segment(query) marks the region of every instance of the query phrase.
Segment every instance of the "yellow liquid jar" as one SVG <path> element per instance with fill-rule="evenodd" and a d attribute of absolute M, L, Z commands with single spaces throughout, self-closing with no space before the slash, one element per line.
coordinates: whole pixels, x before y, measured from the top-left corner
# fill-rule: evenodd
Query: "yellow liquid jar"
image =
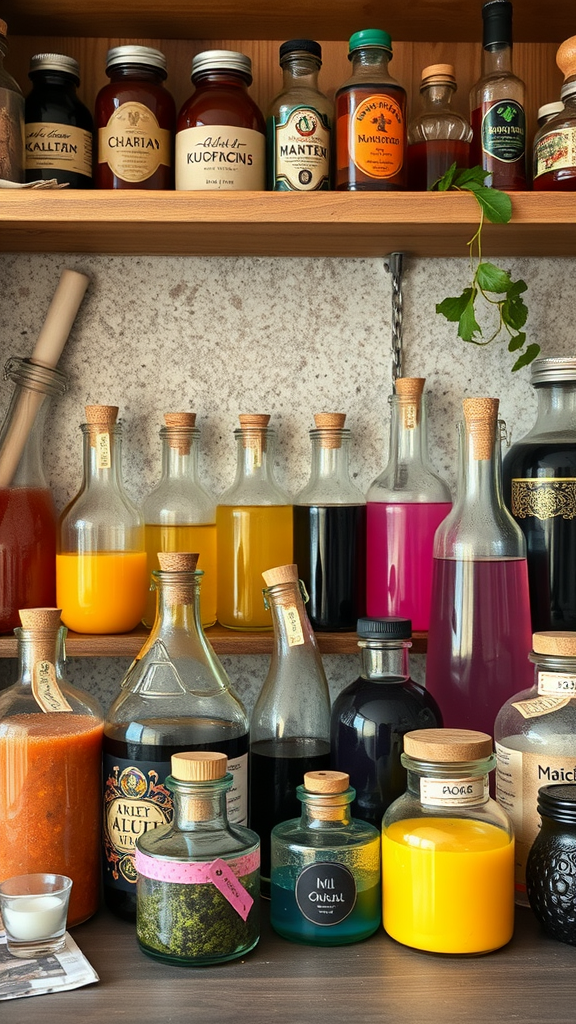
<path fill-rule="evenodd" d="M 444 954 L 484 954 L 501 947 L 512 938 L 514 921 L 514 842 L 512 826 L 505 812 L 489 797 L 488 774 L 495 766 L 491 737 L 484 733 L 454 729 L 429 729 L 406 733 L 402 761 L 408 772 L 408 791 L 390 806 L 384 816 L 382 834 L 383 924 L 391 939 L 420 950 Z"/>

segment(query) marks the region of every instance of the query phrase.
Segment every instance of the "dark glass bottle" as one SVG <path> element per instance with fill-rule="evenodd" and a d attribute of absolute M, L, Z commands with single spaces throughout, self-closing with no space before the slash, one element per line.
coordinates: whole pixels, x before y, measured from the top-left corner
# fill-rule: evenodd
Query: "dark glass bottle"
<path fill-rule="evenodd" d="M 7 53 L 7 23 L 0 19 L 0 178 L 19 183 L 24 181 L 25 160 L 24 151 L 24 98 L 20 87 L 14 78 L 4 67 L 4 58 Z"/>
<path fill-rule="evenodd" d="M 537 393 L 538 409 L 536 422 L 530 431 L 508 451 L 503 463 L 503 480 L 504 500 L 526 539 L 532 624 L 532 631 L 567 629 L 576 631 L 576 359 L 572 357 L 545 357 L 531 363 L 531 382 Z"/>
<path fill-rule="evenodd" d="M 555 116 L 540 126 L 533 143 L 533 186 L 535 190 L 576 191 L 576 147 L 574 143 L 576 127 L 576 35 L 562 43 L 557 53 L 557 64 L 564 74 L 564 83 L 561 90 L 561 109 L 556 111 Z"/>
<path fill-rule="evenodd" d="M 576 946 L 576 784 L 567 783 L 544 786 L 538 792 L 538 811 L 541 817 L 541 827 L 528 856 L 526 871 L 526 883 L 528 899 L 534 913 L 548 934 L 560 941 Z"/>
<path fill-rule="evenodd" d="M 107 54 L 106 73 L 112 81 L 98 92 L 95 107 L 95 119 L 98 136 L 95 187 L 103 189 L 131 189 L 164 190 L 174 188 L 173 152 L 176 111 L 173 98 L 162 85 L 167 76 L 165 56 L 158 50 L 145 46 L 127 45 L 110 49 Z"/>
<path fill-rule="evenodd" d="M 76 89 L 80 82 L 78 61 L 63 54 L 43 53 L 31 57 L 29 76 L 34 86 L 25 101 L 25 138 L 26 182 L 54 178 L 60 183 L 66 183 L 72 188 L 84 189 L 92 187 L 93 160 L 92 156 L 93 136 L 93 120 L 89 110 L 78 98 Z"/>
<path fill-rule="evenodd" d="M 345 414 L 319 413 L 314 416 L 317 429 L 310 431 L 312 446 L 312 474 L 307 485 L 294 500 L 294 559 L 309 596 L 308 616 L 314 630 L 338 631 L 354 630 L 358 619 L 365 611 L 366 509 L 364 494 L 350 481 L 348 462 L 350 431 L 344 428 Z"/>
<path fill-rule="evenodd" d="M 448 169 L 455 162 L 459 168 L 469 168 L 470 146 L 472 131 L 467 120 L 451 106 L 452 97 L 457 89 L 453 65 L 439 64 L 423 68 L 421 86 L 422 110 L 408 125 L 408 149 L 407 153 L 408 175 L 408 188 L 415 191 L 428 190 Z"/>
<path fill-rule="evenodd" d="M 443 726 L 441 712 L 433 697 L 411 679 L 409 674 L 410 620 L 399 618 L 377 619 L 363 618 L 358 621 L 359 646 L 362 650 L 361 676 L 340 693 L 333 704 L 331 720 L 331 762 L 334 769 L 348 773 L 356 794 L 351 810 L 352 815 L 380 828 L 383 814 L 391 802 L 403 794 L 406 788 L 406 772 L 400 761 L 405 733 L 412 730 Z"/>

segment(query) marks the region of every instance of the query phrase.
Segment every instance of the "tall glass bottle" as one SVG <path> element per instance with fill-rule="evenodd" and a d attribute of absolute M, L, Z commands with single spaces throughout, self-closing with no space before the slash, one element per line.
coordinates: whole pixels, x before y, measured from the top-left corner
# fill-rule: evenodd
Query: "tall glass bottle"
<path fill-rule="evenodd" d="M 283 74 L 283 88 L 272 102 L 267 119 L 268 171 L 268 189 L 279 191 L 308 191 L 329 188 L 331 167 L 331 137 L 333 121 L 333 105 L 318 88 L 318 74 L 321 67 L 321 47 L 317 42 L 307 39 L 292 39 L 280 45 L 280 63 Z"/>
<path fill-rule="evenodd" d="M 145 524 L 145 535 L 148 580 L 152 571 L 158 568 L 157 551 L 198 551 L 198 568 L 204 572 L 200 602 L 202 626 L 211 626 L 216 620 L 216 538 L 215 501 L 198 480 L 198 443 L 200 431 L 195 425 L 196 413 L 165 413 L 165 426 L 159 431 L 162 442 L 162 475 L 159 483 L 143 503 L 142 512 Z M 144 614 L 144 624 L 150 627 L 154 623 L 156 611 L 156 598 L 154 592 L 150 590 Z"/>
<path fill-rule="evenodd" d="M 252 713 L 250 732 L 250 825 L 261 837 L 261 881 L 263 895 L 269 895 L 270 875 L 269 836 L 273 825 L 298 815 L 296 790 L 305 772 L 329 769 L 330 765 L 330 700 L 327 682 L 317 644 L 304 607 L 303 594 L 296 565 L 285 565 L 266 571 L 263 575 L 267 587 L 264 591 L 265 602 L 272 610 L 275 640 L 269 671 Z"/>
<path fill-rule="evenodd" d="M 398 378 L 395 383 L 396 393 L 390 397 L 391 412 L 389 462 L 382 474 L 374 481 L 367 495 L 367 615 L 376 618 L 395 616 L 410 618 L 415 631 L 427 630 L 429 625 L 432 576 L 432 551 L 435 531 L 452 507 L 448 485 L 435 473 L 428 457 L 425 382 L 424 378 Z"/>
<path fill-rule="evenodd" d="M 319 413 L 314 416 L 317 429 L 309 431 L 312 444 L 312 464 L 310 481 L 294 500 L 294 559 L 309 596 L 308 615 L 314 630 L 354 630 L 357 619 L 365 612 L 366 508 L 365 496 L 351 481 L 349 473 L 350 431 L 344 428 L 345 414 L 333 413 Z"/>
<path fill-rule="evenodd" d="M 83 481 L 79 492 L 61 514 L 56 561 L 57 600 L 62 609 L 62 620 L 69 628 L 82 633 L 122 633 L 132 629 L 142 620 L 148 587 L 143 522 L 141 516 L 124 491 L 121 467 L 121 425 L 116 423 L 118 406 L 86 406 L 87 423 L 81 425 L 84 441 Z"/>
<path fill-rule="evenodd" d="M 4 58 L 7 52 L 7 23 L 0 19 L 0 113 L 2 144 L 0 148 L 0 178 L 19 183 L 24 182 L 25 153 L 24 136 L 24 117 L 25 103 L 23 94 L 17 82 L 4 66 Z"/>
<path fill-rule="evenodd" d="M 409 620 L 400 618 L 376 619 L 363 618 L 358 621 L 357 629 L 362 656 L 360 677 L 339 693 L 333 705 L 331 719 L 331 764 L 334 769 L 348 774 L 357 794 L 351 808 L 352 815 L 380 828 L 383 814 L 391 802 L 403 794 L 406 787 L 406 773 L 401 763 L 404 734 L 411 730 L 442 726 L 442 716 L 434 698 L 410 678 L 409 657 L 411 625 Z"/>
<path fill-rule="evenodd" d="M 261 603 L 261 574 L 271 566 L 291 562 L 293 557 L 293 512 L 288 497 L 275 481 L 273 472 L 275 431 L 268 426 L 269 415 L 241 414 L 239 418 L 241 426 L 235 432 L 238 454 L 236 478 L 232 486 L 219 500 L 216 513 L 218 554 L 217 593 L 218 620 L 223 626 L 241 630 L 270 630 L 272 623 L 270 613 Z"/>
<path fill-rule="evenodd" d="M 437 530 L 435 538 L 431 620 L 428 641 L 426 686 L 440 705 L 446 727 L 476 729 L 492 734 L 496 716 L 503 702 L 515 692 L 530 685 L 532 675 L 528 660 L 531 644 L 530 616 L 525 542 L 522 533 L 504 506 L 502 497 L 498 400 L 491 398 L 471 398 L 463 400 L 464 420 L 460 434 L 460 476 L 457 500 L 451 512 Z"/>
<path fill-rule="evenodd" d="M 108 712 L 104 733 L 104 896 L 109 907 L 122 917 L 134 919 L 136 908 L 136 875 L 134 865 L 135 839 L 146 831 L 172 820 L 172 800 L 163 782 L 170 772 L 170 757 L 176 752 L 202 750 L 225 753 L 234 783 L 228 794 L 228 814 L 232 823 L 247 824 L 248 717 L 224 669 L 203 632 L 199 611 L 199 592 L 202 573 L 196 570 L 197 553 L 158 553 L 160 568 L 152 573 L 158 596 L 158 611 L 152 632 L 121 683 L 121 691 Z"/>
<path fill-rule="evenodd" d="M 429 189 L 449 168 L 455 162 L 460 169 L 469 167 L 472 130 L 467 120 L 451 106 L 452 98 L 457 89 L 453 65 L 438 64 L 423 68 L 420 90 L 422 101 L 422 110 L 408 125 L 407 141 L 408 189 L 417 191 Z"/>
<path fill-rule="evenodd" d="M 565 629 L 576 630 L 576 357 L 545 357 L 531 363 L 531 383 L 535 389 L 538 403 L 536 422 L 529 432 L 509 449 L 503 462 L 503 485 L 505 502 L 526 540 L 533 631 Z"/>
<path fill-rule="evenodd" d="M 4 375 L 16 384 L 0 434 L 0 632 L 8 632 L 20 624 L 18 612 L 21 608 L 54 606 L 56 592 L 55 569 L 57 518 L 53 498 L 44 474 L 43 437 L 45 418 L 50 398 L 62 395 L 66 389 L 67 377 L 58 370 L 38 365 L 24 359 L 12 358 L 6 363 Z"/>
<path fill-rule="evenodd" d="M 97 700 L 68 683 L 64 675 L 64 639 L 67 631 L 61 626 L 59 609 L 47 607 L 20 611 L 22 627 L 15 630 L 18 640 L 19 680 L 0 694 L 0 875 L 2 880 L 15 875 L 43 872 L 60 873 L 73 878 L 68 923 L 73 926 L 90 917 L 98 908 L 100 889 L 101 763 L 103 720 Z"/>
<path fill-rule="evenodd" d="M 512 3 L 508 0 L 487 0 L 482 9 L 483 29 L 482 73 L 480 79 L 473 87 L 470 94 L 471 121 L 473 133 L 470 155 L 470 166 L 479 165 L 491 174 L 486 183 L 498 189 L 510 191 L 525 190 L 527 186 L 526 161 L 525 84 L 512 71 Z"/>

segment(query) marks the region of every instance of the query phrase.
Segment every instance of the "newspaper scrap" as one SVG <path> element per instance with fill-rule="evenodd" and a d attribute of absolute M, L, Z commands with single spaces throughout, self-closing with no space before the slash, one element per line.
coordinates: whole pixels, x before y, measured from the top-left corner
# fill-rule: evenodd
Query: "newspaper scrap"
<path fill-rule="evenodd" d="M 65 948 L 57 953 L 33 959 L 16 958 L 7 951 L 5 934 L 0 931 L 0 1001 L 5 1000 L 70 990 L 100 981 L 98 976 L 67 931 Z"/>
<path fill-rule="evenodd" d="M 26 183 L 19 183 L 0 178 L 0 189 L 4 188 L 9 189 L 58 189 L 67 188 L 69 183 L 58 183 L 57 179 L 50 179 L 42 180 Z"/>

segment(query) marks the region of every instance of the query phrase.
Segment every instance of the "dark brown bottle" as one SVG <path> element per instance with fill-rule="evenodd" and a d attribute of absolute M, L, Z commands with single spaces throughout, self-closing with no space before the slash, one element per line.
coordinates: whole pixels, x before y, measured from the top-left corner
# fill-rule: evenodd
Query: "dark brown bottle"
<path fill-rule="evenodd" d="M 80 81 L 78 62 L 72 58 L 58 53 L 42 53 L 31 57 L 29 75 L 34 87 L 25 100 L 25 177 L 27 182 L 50 179 L 54 179 L 73 188 L 85 189 L 92 187 L 92 173 L 93 119 L 88 109 L 75 94 Z"/>

